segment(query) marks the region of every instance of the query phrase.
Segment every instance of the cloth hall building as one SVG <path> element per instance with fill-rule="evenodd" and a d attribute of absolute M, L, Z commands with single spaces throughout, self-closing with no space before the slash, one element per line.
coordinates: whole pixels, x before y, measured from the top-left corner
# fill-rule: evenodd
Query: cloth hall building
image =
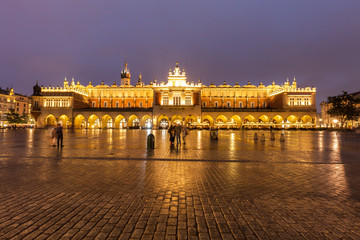
<path fill-rule="evenodd" d="M 126 61 L 122 71 L 119 85 L 115 82 L 111 85 L 107 85 L 103 82 L 99 85 L 95 86 L 90 82 L 85 86 L 74 80 L 70 82 L 65 78 L 62 87 L 41 87 L 36 83 L 32 97 L 32 115 L 36 122 L 36 127 L 46 127 L 61 123 L 64 128 L 86 128 L 90 129 L 123 128 L 164 128 L 176 122 L 188 124 L 192 127 L 205 128 L 212 126 L 220 128 L 261 128 L 265 127 L 284 128 L 291 128 L 314 127 L 316 112 L 316 89 L 310 87 L 298 88 L 295 78 L 291 83 L 287 81 L 281 85 L 272 84 L 267 87 L 261 83 L 257 86 L 253 85 L 249 82 L 245 85 L 236 84 L 232 86 L 225 83 L 217 86 L 213 84 L 205 85 L 199 80 L 196 82 L 188 81 L 185 70 L 181 70 L 177 62 L 173 71 L 170 67 L 167 82 L 159 82 L 155 79 L 148 86 L 143 82 L 141 73 L 135 85 L 131 85 L 131 75 Z"/>

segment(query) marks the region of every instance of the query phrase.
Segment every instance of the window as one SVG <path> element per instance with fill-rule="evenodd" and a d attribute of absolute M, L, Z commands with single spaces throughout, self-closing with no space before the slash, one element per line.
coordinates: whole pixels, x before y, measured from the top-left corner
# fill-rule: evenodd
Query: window
<path fill-rule="evenodd" d="M 17 103 L 17 106 L 19 106 L 19 103 Z"/>
<path fill-rule="evenodd" d="M 290 98 L 289 105 L 294 105 L 294 98 Z"/>
<path fill-rule="evenodd" d="M 231 105 L 229 101 L 227 102 L 227 106 L 229 109 Z"/>
<path fill-rule="evenodd" d="M 180 105 L 181 103 L 181 96 L 177 94 L 175 95 L 174 93 L 173 101 L 173 105 Z"/>
<path fill-rule="evenodd" d="M 35 107 L 38 107 L 39 106 L 39 102 L 37 101 L 35 101 L 34 104 Z"/>
<path fill-rule="evenodd" d="M 203 107 L 206 107 L 206 102 L 203 102 Z"/>
<path fill-rule="evenodd" d="M 92 107 L 94 108 L 96 105 L 95 101 L 92 101 Z"/>
<path fill-rule="evenodd" d="M 263 102 L 263 108 L 266 108 L 266 102 Z"/>
<path fill-rule="evenodd" d="M 167 96 L 163 96 L 163 105 L 169 105 L 169 97 Z"/>
<path fill-rule="evenodd" d="M 295 105 L 301 105 L 301 98 L 297 98 L 297 104 Z"/>
<path fill-rule="evenodd" d="M 116 108 L 120 107 L 119 106 L 119 104 L 118 100 L 115 104 Z"/>
<path fill-rule="evenodd" d="M 309 98 L 305 98 L 305 105 L 310 105 L 310 101 Z"/>
<path fill-rule="evenodd" d="M 131 107 L 131 103 L 129 101 L 127 104 L 127 107 Z"/>
<path fill-rule="evenodd" d="M 191 96 L 186 96 L 185 99 L 185 104 L 187 105 L 191 105 L 192 103 L 191 99 L 192 101 Z"/>
<path fill-rule="evenodd" d="M 19 108 L 17 108 L 17 112 L 19 112 Z"/>
<path fill-rule="evenodd" d="M 104 101 L 104 107 L 107 107 L 107 101 Z"/>
<path fill-rule="evenodd" d="M 251 108 L 254 108 L 255 105 L 254 102 L 251 102 Z"/>
<path fill-rule="evenodd" d="M 243 102 L 239 102 L 239 107 L 242 108 L 243 106 Z"/>
<path fill-rule="evenodd" d="M 143 106 L 143 102 L 140 102 L 139 104 L 141 109 Z"/>
<path fill-rule="evenodd" d="M 217 107 L 218 107 L 218 102 L 216 100 L 214 106 Z"/>

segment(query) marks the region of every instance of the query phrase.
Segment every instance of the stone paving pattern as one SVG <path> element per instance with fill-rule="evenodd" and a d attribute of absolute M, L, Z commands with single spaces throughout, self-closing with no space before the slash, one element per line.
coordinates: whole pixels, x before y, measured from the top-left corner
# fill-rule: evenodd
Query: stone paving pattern
<path fill-rule="evenodd" d="M 46 132 L 42 130 L 16 130 L 0 132 L 0 239 L 360 239 L 360 182 L 359 135 L 310 132 L 287 132 L 287 141 L 283 144 L 277 142 L 254 143 L 252 137 L 254 132 L 228 131 L 221 132 L 221 141 L 214 143 L 208 140 L 208 131 L 194 131 L 189 134 L 187 145 L 170 150 L 167 143 L 166 133 L 155 131 L 157 142 L 155 150 L 147 151 L 143 143 L 147 133 L 143 130 L 111 133 L 107 132 L 66 132 L 63 151 L 50 147 Z"/>

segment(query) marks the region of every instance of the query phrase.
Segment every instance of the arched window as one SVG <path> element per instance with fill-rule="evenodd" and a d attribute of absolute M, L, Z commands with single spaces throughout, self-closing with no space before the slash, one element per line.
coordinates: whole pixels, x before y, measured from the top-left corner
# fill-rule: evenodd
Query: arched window
<path fill-rule="evenodd" d="M 243 106 L 243 102 L 241 102 L 243 101 L 239 102 L 239 107 L 242 108 Z"/>
<path fill-rule="evenodd" d="M 231 104 L 229 100 L 227 103 L 227 107 L 230 108 Z"/>
<path fill-rule="evenodd" d="M 219 102 L 215 101 L 214 106 L 217 107 L 218 107 L 218 103 Z"/>

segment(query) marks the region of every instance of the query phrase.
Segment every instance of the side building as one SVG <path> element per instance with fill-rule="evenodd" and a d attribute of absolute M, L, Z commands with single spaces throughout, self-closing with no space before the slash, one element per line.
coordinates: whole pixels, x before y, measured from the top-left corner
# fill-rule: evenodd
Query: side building
<path fill-rule="evenodd" d="M 187 80 L 185 69 L 181 70 L 177 62 L 174 70 L 170 69 L 167 82 L 154 80 L 148 85 L 144 84 L 141 73 L 135 85 L 131 85 L 131 75 L 126 61 L 118 86 L 116 82 L 108 86 L 104 82 L 94 87 L 90 81 L 86 87 L 73 79 L 70 83 L 65 79 L 62 87 L 41 87 L 36 84 L 32 98 L 32 114 L 36 122 L 36 127 L 42 127 L 51 126 L 60 123 L 67 128 L 165 128 L 176 122 L 187 123 L 194 127 L 208 127 L 213 125 L 222 128 L 248 128 L 269 127 L 282 128 L 287 127 L 291 128 L 314 127 L 316 115 L 316 88 L 298 88 L 295 78 L 291 84 L 288 79 L 283 85 L 272 84 L 267 87 L 261 83 L 257 86 L 253 85 L 249 82 L 242 87 L 237 83 L 233 86 L 224 83 L 218 86 L 212 83 L 208 87 L 199 80 L 196 82 Z"/>
<path fill-rule="evenodd" d="M 340 127 L 340 123 L 337 118 L 333 117 L 332 117 L 326 112 L 330 109 L 330 105 L 326 102 L 324 101 L 320 103 L 321 111 L 320 115 L 319 124 L 321 127 L 330 128 L 336 128 Z M 344 124 L 344 127 L 349 128 L 356 128 L 360 127 L 360 118 L 359 118 L 356 120 L 347 122 L 346 127 Z M 349 94 L 352 95 L 355 99 L 359 100 L 360 98 L 360 91 L 358 92 L 353 93 Z M 360 107 L 360 104 L 357 104 L 358 107 Z"/>
<path fill-rule="evenodd" d="M 31 110 L 31 99 L 27 96 L 20 94 L 15 93 L 13 88 L 4 90 L 0 88 L 0 127 L 5 127 L 9 124 L 7 120 L 6 115 L 11 112 L 18 114 L 24 117 L 29 121 L 25 124 L 30 124 L 31 122 L 30 114 Z"/>

